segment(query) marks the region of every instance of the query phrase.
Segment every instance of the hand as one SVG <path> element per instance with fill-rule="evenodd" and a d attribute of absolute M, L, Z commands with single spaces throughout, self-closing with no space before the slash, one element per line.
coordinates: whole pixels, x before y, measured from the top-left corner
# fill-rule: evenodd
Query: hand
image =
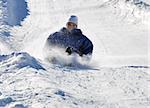
<path fill-rule="evenodd" d="M 70 55 L 74 52 L 77 52 L 75 53 L 80 54 L 78 55 L 82 57 L 83 56 L 82 49 L 81 47 L 79 50 L 74 50 L 73 48 L 69 47 L 66 49 L 66 53 L 67 51 L 68 55 Z"/>
<path fill-rule="evenodd" d="M 69 55 L 73 54 L 72 53 L 72 48 L 70 47 L 69 46 L 66 50 L 66 51 L 68 54 Z"/>

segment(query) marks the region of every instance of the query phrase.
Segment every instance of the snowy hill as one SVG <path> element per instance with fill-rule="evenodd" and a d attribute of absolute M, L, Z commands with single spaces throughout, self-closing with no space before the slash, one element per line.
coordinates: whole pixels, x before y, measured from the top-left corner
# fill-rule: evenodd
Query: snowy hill
<path fill-rule="evenodd" d="M 146 67 L 138 67 L 140 68 L 129 67 L 107 68 L 101 67 L 100 70 L 84 69 L 78 70 L 65 67 L 54 66 L 52 65 L 41 64 L 29 55 L 25 53 L 15 53 L 5 56 L 0 56 L 0 89 L 1 96 L 0 103 L 0 107 L 13 108 L 45 108 L 43 107 L 49 108 L 53 107 L 70 108 L 110 108 L 115 107 L 113 108 L 122 107 L 129 108 L 133 107 L 140 108 L 147 108 L 150 104 L 148 93 L 149 91 L 148 87 L 150 82 L 149 81 L 149 74 Z M 43 69 L 42 65 L 46 66 Z M 22 107 L 16 107 L 20 105 Z"/>
<path fill-rule="evenodd" d="M 150 105 L 150 98 L 149 94 L 150 90 L 150 78 L 148 57 L 149 57 L 148 53 L 150 25 L 150 5 L 149 0 L 75 0 L 18 0 L 2 0 L 0 3 L 0 108 L 69 108 L 148 108 Z M 53 64 L 45 61 L 43 56 L 45 51 L 43 49 L 46 40 L 50 33 L 52 33 L 58 30 L 65 25 L 68 17 L 73 14 L 77 15 L 79 18 L 79 28 L 81 28 L 84 34 L 88 36 L 92 41 L 94 45 L 94 52 L 91 60 L 88 65 L 82 64 L 74 63 L 76 67 L 72 67 L 60 64 Z M 63 58 L 61 62 L 65 63 L 67 59 Z"/>

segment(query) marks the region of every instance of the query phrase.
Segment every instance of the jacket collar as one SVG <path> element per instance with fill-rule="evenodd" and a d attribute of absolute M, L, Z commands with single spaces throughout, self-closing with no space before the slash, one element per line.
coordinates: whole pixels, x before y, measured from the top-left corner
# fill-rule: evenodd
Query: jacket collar
<path fill-rule="evenodd" d="M 60 29 L 60 33 L 61 32 L 65 34 L 70 34 L 70 32 L 71 31 L 67 30 L 68 29 L 64 27 Z"/>
<path fill-rule="evenodd" d="M 82 35 L 82 31 L 79 29 L 75 29 L 71 30 L 71 33 L 68 29 L 64 27 L 60 29 L 60 33 L 61 32 L 65 34 L 69 34 L 78 35 Z"/>
<path fill-rule="evenodd" d="M 82 31 L 79 29 L 73 29 L 72 31 L 71 29 L 71 34 L 76 35 L 82 35 Z"/>

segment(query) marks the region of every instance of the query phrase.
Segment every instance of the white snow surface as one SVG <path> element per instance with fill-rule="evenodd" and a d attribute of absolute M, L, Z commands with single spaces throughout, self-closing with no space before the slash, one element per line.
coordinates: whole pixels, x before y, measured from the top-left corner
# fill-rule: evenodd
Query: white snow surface
<path fill-rule="evenodd" d="M 149 0 L 26 0 L 28 4 L 28 8 L 30 12 L 28 16 L 21 22 L 21 26 L 16 26 L 10 27 L 2 22 L 2 7 L 0 6 L 0 52 L 0 108 L 149 108 L 150 104 L 150 78 L 149 45 L 150 37 L 149 39 L 150 27 L 150 11 Z M 83 32 L 94 44 L 94 51 L 91 60 L 88 64 L 86 60 L 76 56 L 68 60 L 62 52 L 56 52 L 61 60 L 62 64 L 53 64 L 45 61 L 43 56 L 45 52 L 43 49 L 47 37 L 52 33 L 58 30 L 65 25 L 68 17 L 73 14 L 79 16 L 79 27 Z M 72 61 L 73 67 L 68 65 L 68 61 Z M 144 1 L 144 3 L 135 4 L 140 1 Z"/>

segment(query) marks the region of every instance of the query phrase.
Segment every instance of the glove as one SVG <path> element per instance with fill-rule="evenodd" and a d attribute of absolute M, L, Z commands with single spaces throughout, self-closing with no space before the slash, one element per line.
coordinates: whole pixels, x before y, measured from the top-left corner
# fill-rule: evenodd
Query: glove
<path fill-rule="evenodd" d="M 70 47 L 68 47 L 65 52 L 69 53 L 67 54 L 70 55 L 72 54 L 72 48 Z"/>
<path fill-rule="evenodd" d="M 82 48 L 83 50 L 82 45 L 78 51 L 77 50 L 73 50 L 73 48 L 69 47 L 66 49 L 66 52 L 69 54 L 67 55 L 71 55 L 73 52 L 77 52 L 75 53 L 80 54 L 78 55 L 82 57 L 83 55 L 82 51 L 83 53 Z"/>

